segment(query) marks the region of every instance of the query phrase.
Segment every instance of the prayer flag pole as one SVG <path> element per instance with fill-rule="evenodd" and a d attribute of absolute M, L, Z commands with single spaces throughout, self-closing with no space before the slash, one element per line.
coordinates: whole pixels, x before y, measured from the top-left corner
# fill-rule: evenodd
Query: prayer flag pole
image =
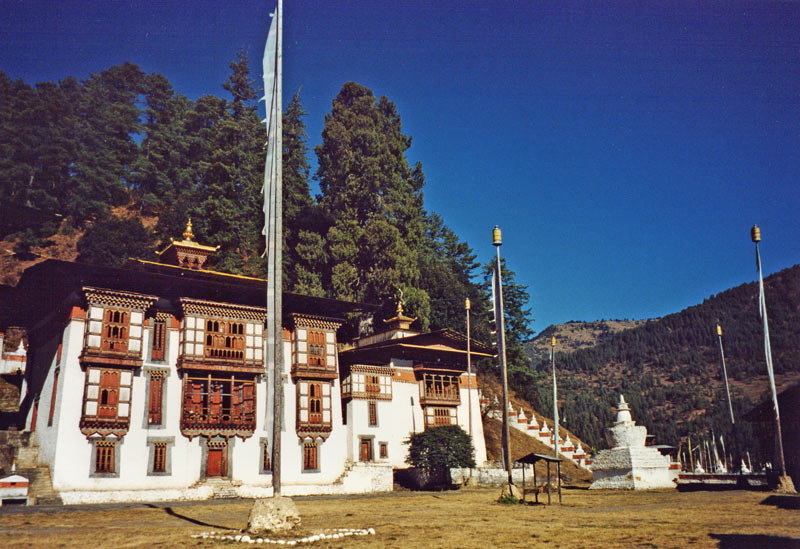
<path fill-rule="evenodd" d="M 726 395 L 729 407 L 730 416 L 732 425 L 735 424 L 734 416 L 727 375 L 726 368 L 725 359 L 722 340 L 722 328 L 718 323 L 716 327 L 718 338 L 721 358 L 722 370 L 725 388 Z"/>
<path fill-rule="evenodd" d="M 759 249 L 759 243 L 761 239 L 760 228 L 755 224 L 751 230 L 751 240 L 755 243 L 756 259 L 759 281 L 759 312 L 762 319 L 763 327 L 764 345 L 767 368 L 773 401 L 775 421 L 776 425 L 781 471 L 781 486 L 783 490 L 789 493 L 796 493 L 791 478 L 787 475 L 784 454 L 778 399 L 775 382 L 769 334 L 767 311 L 766 307 L 764 286 Z"/>
<path fill-rule="evenodd" d="M 498 354 L 501 369 L 503 398 L 503 418 L 502 435 L 504 464 L 508 474 L 508 484 L 513 486 L 512 469 L 510 451 L 510 435 L 508 419 L 508 394 L 507 369 L 505 347 L 504 313 L 503 308 L 500 248 L 502 244 L 502 236 L 500 228 L 496 226 L 493 230 L 493 244 L 497 250 L 495 271 L 493 280 L 495 319 Z"/>
<path fill-rule="evenodd" d="M 272 367 L 273 377 L 273 406 L 272 471 L 273 497 L 281 497 L 281 445 L 283 394 L 283 361 L 282 294 L 282 86 L 282 68 L 283 0 L 278 0 L 276 9 L 269 31 L 263 59 L 264 95 L 266 114 L 265 122 L 268 135 L 264 182 L 262 189 L 264 200 L 265 227 L 263 233 L 266 237 L 267 277 L 267 323 L 265 365 L 265 373 Z"/>
<path fill-rule="evenodd" d="M 467 343 L 467 354 L 468 376 L 468 414 L 469 424 L 468 422 L 470 440 L 472 440 L 473 427 L 472 410 L 472 400 L 471 396 L 472 382 L 471 357 L 470 350 L 470 314 L 471 304 L 468 296 L 465 301 L 466 317 Z"/>
<path fill-rule="evenodd" d="M 555 439 L 554 444 L 554 449 L 555 457 L 559 458 L 559 418 L 557 400 L 557 389 L 556 376 L 554 362 L 555 337 L 553 336 L 551 340 L 551 362 L 553 381 L 553 396 L 554 414 L 553 418 L 554 422 L 554 435 Z"/>

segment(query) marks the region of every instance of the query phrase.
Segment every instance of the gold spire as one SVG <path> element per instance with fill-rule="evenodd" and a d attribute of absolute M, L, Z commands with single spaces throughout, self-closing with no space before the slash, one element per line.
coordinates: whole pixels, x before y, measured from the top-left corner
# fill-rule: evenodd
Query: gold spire
<path fill-rule="evenodd" d="M 194 239 L 194 235 L 192 231 L 192 225 L 191 218 L 189 218 L 186 228 L 182 235 L 183 239 L 186 241 L 191 241 Z"/>

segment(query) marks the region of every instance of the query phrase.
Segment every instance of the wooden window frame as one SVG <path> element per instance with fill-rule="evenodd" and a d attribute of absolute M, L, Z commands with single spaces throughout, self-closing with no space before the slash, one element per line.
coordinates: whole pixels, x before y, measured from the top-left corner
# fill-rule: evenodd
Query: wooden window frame
<path fill-rule="evenodd" d="M 152 473 L 167 473 L 167 452 L 168 450 L 166 442 L 157 442 L 153 444 L 153 460 Z"/>
<path fill-rule="evenodd" d="M 116 454 L 116 443 L 108 441 L 95 441 L 95 448 L 94 473 L 99 475 L 114 474 L 116 473 Z"/>
<path fill-rule="evenodd" d="M 323 425 L 322 387 L 321 383 L 311 382 L 309 383 L 308 404 L 308 423 L 314 425 Z"/>
<path fill-rule="evenodd" d="M 425 409 L 424 419 L 426 428 L 429 427 L 435 427 L 445 425 L 458 425 L 457 414 L 455 408 L 439 406 L 426 406 Z"/>
<path fill-rule="evenodd" d="M 54 371 L 53 385 L 51 397 L 48 421 L 47 425 L 49 427 L 53 425 L 55 407 L 56 403 L 57 392 L 60 370 L 58 366 Z"/>
<path fill-rule="evenodd" d="M 166 320 L 162 318 L 156 318 L 153 322 L 151 349 L 151 361 L 166 361 L 166 346 L 167 324 Z"/>
<path fill-rule="evenodd" d="M 33 402 L 31 422 L 30 431 L 31 433 L 35 432 L 36 428 L 36 424 L 38 419 L 39 397 L 37 396 Z"/>
<path fill-rule="evenodd" d="M 310 366 L 325 368 L 327 364 L 326 359 L 327 354 L 326 349 L 326 337 L 325 332 L 315 331 L 309 330 L 307 333 L 307 342 L 308 364 Z"/>
<path fill-rule="evenodd" d="M 314 472 L 319 471 L 319 446 L 318 442 L 312 441 L 307 441 L 303 443 L 303 472 Z"/>
<path fill-rule="evenodd" d="M 158 426 L 163 425 L 163 400 L 164 378 L 164 373 L 160 372 L 156 373 L 151 371 L 149 376 L 148 399 L 148 425 Z"/>
<path fill-rule="evenodd" d="M 128 422 L 130 418 L 133 386 L 133 373 L 128 370 L 115 368 L 97 367 L 92 366 L 86 368 L 86 377 L 83 406 L 82 421 L 119 422 L 119 421 Z M 97 372 L 97 381 L 92 380 L 93 372 Z M 116 383 L 109 383 L 109 381 L 116 376 Z M 129 383 L 123 383 L 123 378 L 127 378 Z M 89 412 L 90 407 L 95 409 L 94 413 Z"/>
<path fill-rule="evenodd" d="M 378 426 L 377 403 L 373 401 L 369 401 L 367 405 L 368 409 L 368 422 L 369 426 L 374 427 Z"/>
<path fill-rule="evenodd" d="M 227 426 L 241 430 L 254 430 L 256 423 L 256 380 L 235 373 L 224 378 L 222 373 L 202 375 L 184 375 L 181 424 L 183 429 L 192 429 L 223 428 Z"/>
<path fill-rule="evenodd" d="M 104 307 L 103 316 L 101 338 L 101 350 L 104 352 L 127 354 L 129 346 L 131 311 L 126 309 L 108 307 Z"/>
<path fill-rule="evenodd" d="M 380 442 L 379 445 L 379 458 L 382 459 L 388 459 L 388 443 L 386 442 Z"/>
<path fill-rule="evenodd" d="M 381 394 L 381 376 L 372 374 L 365 374 L 365 393 L 374 393 Z"/>

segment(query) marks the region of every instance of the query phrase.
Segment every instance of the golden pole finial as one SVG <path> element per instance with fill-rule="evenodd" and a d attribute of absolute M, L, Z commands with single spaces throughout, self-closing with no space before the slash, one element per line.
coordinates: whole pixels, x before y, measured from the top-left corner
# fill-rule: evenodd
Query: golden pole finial
<path fill-rule="evenodd" d="M 720 325 L 718 323 L 716 327 L 717 333 L 717 335 L 720 336 L 722 335 L 722 329 Z"/>
<path fill-rule="evenodd" d="M 552 336 L 551 341 L 551 346 L 554 347 L 556 346 L 556 340 L 555 336 Z"/>
<path fill-rule="evenodd" d="M 761 238 L 760 228 L 756 225 L 752 225 L 754 226 L 751 229 L 751 238 L 754 243 L 756 243 L 760 242 Z"/>
<path fill-rule="evenodd" d="M 500 228 L 497 226 L 495 226 L 492 232 L 493 236 L 493 245 L 496 246 L 501 246 L 502 244 L 502 234 Z"/>
<path fill-rule="evenodd" d="M 471 308 L 471 303 L 469 298 L 467 297 L 465 301 L 465 306 L 466 310 L 470 310 Z"/>
<path fill-rule="evenodd" d="M 184 240 L 191 240 L 195 237 L 192 231 L 192 223 L 190 217 L 189 219 L 186 228 L 182 235 Z"/>

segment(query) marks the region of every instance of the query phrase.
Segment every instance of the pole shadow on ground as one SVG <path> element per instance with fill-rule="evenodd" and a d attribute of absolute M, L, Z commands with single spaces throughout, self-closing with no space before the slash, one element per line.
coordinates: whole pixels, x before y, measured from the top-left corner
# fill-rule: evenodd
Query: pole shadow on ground
<path fill-rule="evenodd" d="M 163 509 L 165 513 L 171 516 L 197 525 L 209 527 L 219 529 L 232 530 L 236 530 L 238 529 L 226 526 L 208 523 L 177 513 L 170 507 L 161 507 L 154 505 L 149 505 L 147 506 L 156 509 Z"/>
<path fill-rule="evenodd" d="M 719 541 L 718 547 L 721 549 L 739 549 L 743 547 L 779 549 L 800 549 L 800 538 L 792 538 L 776 536 L 762 535 L 728 534 L 710 534 L 710 537 Z"/>

